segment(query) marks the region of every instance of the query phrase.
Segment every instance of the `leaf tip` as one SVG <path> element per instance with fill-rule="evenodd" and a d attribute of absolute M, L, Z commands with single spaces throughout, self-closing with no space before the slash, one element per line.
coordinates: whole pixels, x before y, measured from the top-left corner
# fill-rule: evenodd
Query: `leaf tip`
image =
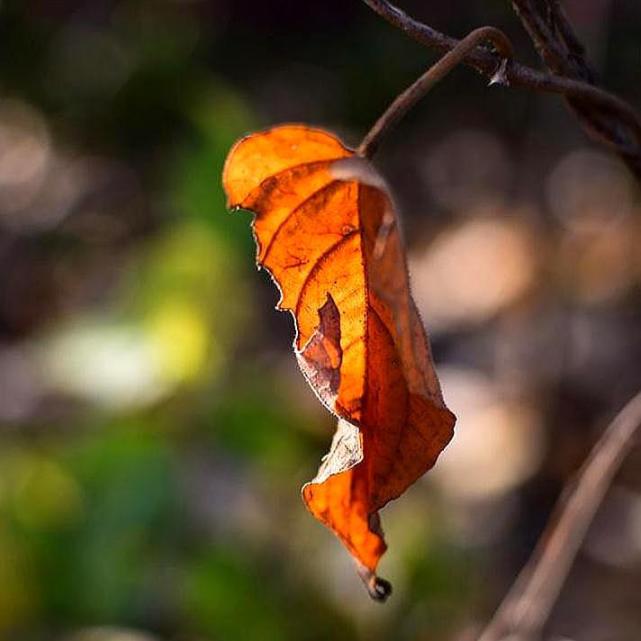
<path fill-rule="evenodd" d="M 392 586 L 390 582 L 377 576 L 374 572 L 364 567 L 359 567 L 359 575 L 363 581 L 370 597 L 374 600 L 381 603 L 385 602 L 392 592 Z"/>
<path fill-rule="evenodd" d="M 390 582 L 375 575 L 373 575 L 371 580 L 366 584 L 369 596 L 374 600 L 381 603 L 385 602 L 392 592 L 392 586 Z"/>

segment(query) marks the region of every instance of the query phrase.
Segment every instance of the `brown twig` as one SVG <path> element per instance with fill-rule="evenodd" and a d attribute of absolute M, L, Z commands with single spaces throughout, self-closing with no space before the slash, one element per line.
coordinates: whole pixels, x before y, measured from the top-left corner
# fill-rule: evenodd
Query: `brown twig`
<path fill-rule="evenodd" d="M 564 43 L 560 42 L 553 34 L 552 28 L 544 18 L 538 11 L 531 0 L 513 0 L 512 5 L 524 26 L 541 58 L 550 69 L 554 69 L 555 73 L 560 73 L 563 68 L 563 62 L 566 58 L 567 51 Z"/>
<path fill-rule="evenodd" d="M 641 181 L 641 118 L 629 104 L 612 94 L 581 79 L 539 71 L 513 61 L 507 71 L 507 80 L 511 86 L 526 88 L 535 91 L 560 94 L 571 100 L 571 107 L 578 117 L 581 124 L 588 134 L 620 155 L 637 178 Z M 416 20 L 386 0 L 362 0 L 376 13 L 417 41 L 426 46 L 444 52 L 450 51 L 458 45 L 458 40 L 442 33 Z M 462 61 L 490 79 L 500 63 L 500 56 L 477 46 Z M 573 57 L 578 55 L 577 41 L 570 43 L 569 36 L 566 41 Z M 569 23 L 565 19 L 558 30 L 569 29 Z M 561 15 L 558 9 L 555 15 Z"/>
<path fill-rule="evenodd" d="M 497 83 L 502 82 L 502 76 L 505 72 L 505 63 L 513 56 L 513 48 L 507 36 L 501 31 L 492 27 L 481 27 L 471 32 L 432 66 L 416 81 L 396 98 L 384 113 L 375 123 L 363 140 L 357 151 L 358 155 L 369 158 L 375 153 L 384 134 L 396 124 L 433 86 L 447 75 L 464 60 L 469 53 L 482 43 L 488 41 L 493 44 L 501 56 L 502 60 L 495 72 L 492 82 Z"/>
<path fill-rule="evenodd" d="M 558 0 L 541 0 L 537 3 L 530 0 L 512 0 L 511 4 L 529 35 L 539 55 L 546 65 L 554 74 L 586 81 L 591 84 L 595 83 L 596 75 L 594 71 L 586 61 L 583 47 L 578 40 Z M 545 8 L 546 16 L 541 15 L 541 1 Z"/>
<path fill-rule="evenodd" d="M 512 5 L 533 42 L 541 58 L 549 70 L 557 75 L 593 84 L 597 75 L 585 58 L 584 49 L 577 37 L 561 5 L 560 0 L 512 0 Z M 583 127 L 592 137 L 608 144 L 620 155 L 634 174 L 641 179 L 641 155 L 638 135 L 633 147 L 629 134 L 616 112 L 606 113 L 589 101 L 579 96 L 565 95 L 568 105 Z"/>
<path fill-rule="evenodd" d="M 553 0 L 549 5 L 550 13 L 555 23 L 559 33 L 563 39 L 571 55 L 581 60 L 585 61 L 585 48 L 578 39 L 568 19 L 560 0 Z"/>
<path fill-rule="evenodd" d="M 641 392 L 638 392 L 612 421 L 592 450 L 573 484 L 569 485 L 559 501 L 549 525 L 540 540 L 531 558 L 498 609 L 492 620 L 479 637 L 479 641 L 500 641 L 508 638 L 512 641 L 528 641 L 538 636 L 556 601 L 590 524 L 612 480 L 633 444 L 641 425 Z"/>

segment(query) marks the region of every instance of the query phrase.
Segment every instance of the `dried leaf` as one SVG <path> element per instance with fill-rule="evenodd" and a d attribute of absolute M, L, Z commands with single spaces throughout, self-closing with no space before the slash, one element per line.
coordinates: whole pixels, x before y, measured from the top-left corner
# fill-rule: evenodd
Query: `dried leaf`
<path fill-rule="evenodd" d="M 293 347 L 304 375 L 322 403 L 339 419 L 337 433 L 315 479 L 303 487 L 303 498 L 311 513 L 335 532 L 359 563 L 360 572 L 373 598 L 385 599 L 390 585 L 376 576 L 376 566 L 386 548 L 377 512 L 430 468 L 451 438 L 455 417 L 444 405 L 423 325 L 410 295 L 407 270 L 393 206 L 384 182 L 368 161 L 355 155 L 330 133 L 302 126 L 285 125 L 241 139 L 230 151 L 222 178 L 230 207 L 253 210 L 258 264 L 269 271 L 282 293 L 277 308 L 293 313 L 297 331 Z"/>

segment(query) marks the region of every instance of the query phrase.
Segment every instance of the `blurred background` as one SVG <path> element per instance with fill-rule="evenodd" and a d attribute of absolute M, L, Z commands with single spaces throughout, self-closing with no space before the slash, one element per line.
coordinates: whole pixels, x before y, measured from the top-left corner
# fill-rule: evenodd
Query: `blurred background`
<path fill-rule="evenodd" d="M 1 0 L 0 11 L 0 639 L 28 641 L 210 641 L 431 640 L 470 639 L 475 626 L 488 618 L 533 546 L 557 495 L 615 411 L 641 386 L 641 210 L 639 188 L 616 159 L 588 141 L 558 98 L 509 89 L 489 88 L 471 70 L 460 69 L 436 88 L 384 142 L 376 162 L 394 190 L 408 244 L 413 290 L 431 337 L 446 401 L 459 418 L 456 436 L 434 470 L 382 514 L 390 548 L 379 569 L 396 587 L 385 607 L 370 601 L 340 543 L 308 515 L 298 493 L 327 449 L 335 424 L 304 383 L 291 353 L 292 319 L 273 310 L 278 295 L 266 274 L 256 272 L 248 215 L 227 213 L 219 178 L 226 153 L 237 136 L 286 120 L 327 126 L 354 146 L 386 105 L 436 57 L 353 1 L 230 0 Z M 590 641 L 635 641 L 641 637 L 641 454 L 632 454 L 605 500 L 548 628 L 549 639 Z M 606 86 L 641 107 L 641 4 L 632 0 L 567 0 L 567 8 Z M 514 39 L 519 60 L 539 63 L 508 2 L 456 0 L 428 4 L 407 0 L 404 9 L 457 37 L 484 23 L 501 27 Z"/>

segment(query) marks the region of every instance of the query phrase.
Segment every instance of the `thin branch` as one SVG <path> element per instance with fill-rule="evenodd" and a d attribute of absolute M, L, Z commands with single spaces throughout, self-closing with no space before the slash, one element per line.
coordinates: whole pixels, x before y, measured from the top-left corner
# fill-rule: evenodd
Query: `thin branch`
<path fill-rule="evenodd" d="M 471 32 L 432 66 L 416 81 L 395 99 L 366 135 L 356 153 L 370 159 L 377 149 L 384 134 L 396 124 L 433 86 L 447 75 L 464 60 L 466 56 L 480 44 L 486 41 L 492 42 L 502 57 L 503 62 L 507 62 L 513 55 L 512 45 L 506 35 L 501 31 L 492 27 L 481 27 Z M 502 81 L 502 76 L 505 72 L 505 64 L 501 63 L 496 71 L 492 82 L 497 83 Z"/>
<path fill-rule="evenodd" d="M 551 74 L 539 71 L 514 61 L 510 66 L 508 79 L 511 86 L 530 89 L 534 91 L 576 96 L 592 100 L 600 106 L 610 107 L 613 112 L 626 111 L 629 122 L 641 133 L 641 119 L 629 105 L 615 95 L 587 83 L 577 82 Z M 459 40 L 444 34 L 416 20 L 386 0 L 362 0 L 367 5 L 391 24 L 403 30 L 406 34 L 425 46 L 444 52 L 449 51 L 459 44 Z M 462 62 L 490 78 L 501 60 L 498 56 L 480 48 L 469 54 Z"/>
<path fill-rule="evenodd" d="M 623 460 L 632 447 L 640 431 L 641 421 L 641 391 L 631 399 L 610 424 L 594 447 L 579 473 L 575 482 L 567 487 L 556 508 L 553 517 L 541 538 L 530 560 L 521 573 L 489 624 L 481 635 L 478 641 L 500 641 L 508 638 L 512 641 L 523 641 L 535 638 L 539 635 L 550 614 L 594 516 Z"/>
<path fill-rule="evenodd" d="M 578 39 L 568 19 L 560 0 L 552 0 L 549 6 L 552 15 L 558 30 L 566 45 L 570 54 L 576 58 L 581 60 L 585 60 L 585 49 L 583 45 Z"/>
<path fill-rule="evenodd" d="M 561 5 L 560 0 L 512 0 L 511 4 L 531 38 L 541 58 L 549 70 L 559 76 L 595 84 L 596 73 L 585 58 L 584 49 L 577 37 Z M 590 101 L 581 97 L 566 95 L 567 104 L 585 130 L 594 138 L 608 145 L 618 153 L 641 182 L 641 142 L 637 134 L 635 142 L 630 140 L 630 132 L 626 128 L 617 112 L 605 113 Z"/>
<path fill-rule="evenodd" d="M 585 81 L 590 84 L 594 83 L 596 76 L 595 72 L 586 61 L 584 49 L 576 36 L 559 0 L 542 0 L 543 4 L 536 3 L 531 0 L 512 0 L 512 5 L 514 9 L 533 42 L 541 58 L 554 74 Z M 541 5 L 546 9 L 546 17 L 541 15 Z"/>
<path fill-rule="evenodd" d="M 578 113 L 581 124 L 590 136 L 611 148 L 623 158 L 637 178 L 641 181 L 641 118 L 629 104 L 611 93 L 582 80 L 539 71 L 513 61 L 507 71 L 507 80 L 511 86 L 525 88 L 539 92 L 555 93 L 574 100 L 573 110 Z M 386 0 L 362 0 L 377 14 L 423 45 L 444 52 L 451 51 L 460 41 L 444 34 L 413 18 Z M 490 79 L 500 63 L 500 56 L 478 46 L 462 61 Z M 568 27 L 567 20 L 563 27 Z"/>
<path fill-rule="evenodd" d="M 531 0 L 513 0 L 512 5 L 528 33 L 539 55 L 548 67 L 558 73 L 563 73 L 563 64 L 567 58 L 567 50 L 564 43 L 558 41 L 553 32 L 551 27 L 539 12 Z"/>

